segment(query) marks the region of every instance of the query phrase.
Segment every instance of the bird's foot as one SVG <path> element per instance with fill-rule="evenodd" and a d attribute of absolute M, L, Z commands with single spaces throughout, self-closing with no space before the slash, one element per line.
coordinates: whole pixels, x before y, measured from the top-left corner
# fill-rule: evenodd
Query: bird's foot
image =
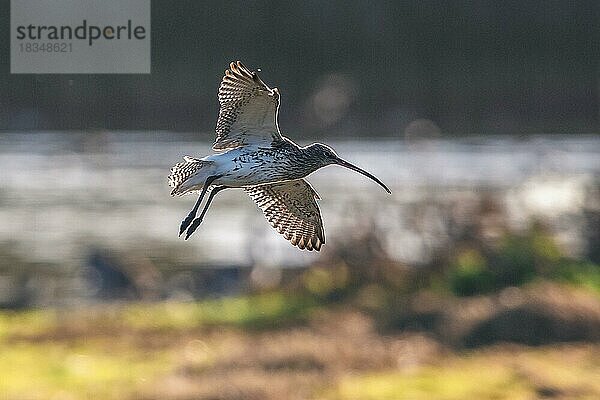
<path fill-rule="evenodd" d="M 186 217 L 181 223 L 179 232 L 179 236 L 181 236 L 186 230 L 194 220 L 195 216 L 195 215 L 191 213 L 186 216 Z"/>
<path fill-rule="evenodd" d="M 202 218 L 197 218 L 195 219 L 194 219 L 186 234 L 185 239 L 186 240 L 192 235 L 202 222 L 203 221 Z"/>

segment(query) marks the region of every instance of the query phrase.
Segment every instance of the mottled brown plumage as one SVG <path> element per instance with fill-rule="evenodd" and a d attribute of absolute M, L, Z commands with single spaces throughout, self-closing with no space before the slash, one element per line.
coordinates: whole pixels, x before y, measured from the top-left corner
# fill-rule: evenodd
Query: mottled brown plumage
<path fill-rule="evenodd" d="M 226 70 L 220 86 L 218 95 L 220 106 L 220 110 L 216 128 L 217 137 L 213 146 L 213 150 L 224 150 L 239 147 L 250 143 L 263 142 L 265 138 L 273 142 L 282 140 L 277 123 L 277 116 L 279 104 L 279 93 L 277 89 L 271 89 L 260 79 L 256 73 L 249 70 L 239 61 L 230 65 L 230 69 Z"/>
<path fill-rule="evenodd" d="M 281 234 L 294 245 L 301 249 L 314 250 L 319 250 L 325 241 L 321 216 L 316 200 L 320 199 L 318 195 L 308 182 L 303 179 L 250 187 L 244 189 L 261 209 L 269 223 Z"/>

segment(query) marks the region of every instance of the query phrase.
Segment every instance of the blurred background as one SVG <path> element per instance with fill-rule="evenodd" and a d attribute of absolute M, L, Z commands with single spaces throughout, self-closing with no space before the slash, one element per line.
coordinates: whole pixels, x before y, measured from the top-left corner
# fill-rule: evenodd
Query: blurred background
<path fill-rule="evenodd" d="M 10 75 L 9 40 L 0 41 L 0 194 L 0 399 L 530 399 L 534 398 L 589 399 L 600 397 L 600 71 L 598 47 L 600 9 L 595 1 L 322 2 L 312 0 L 290 4 L 272 1 L 232 2 L 152 1 L 152 73 L 147 75 Z M 318 193 L 328 241 L 320 253 L 301 252 L 278 235 L 243 191 L 227 191 L 219 195 L 197 233 L 187 242 L 177 237 L 179 225 L 195 201 L 195 197 L 170 198 L 166 176 L 183 155 L 203 156 L 210 153 L 218 111 L 217 88 L 229 62 L 240 59 L 251 69 L 261 69 L 261 79 L 281 91 L 280 125 L 283 133 L 303 146 L 318 139 L 332 146 L 344 158 L 375 174 L 393 190 L 391 196 L 363 177 L 333 166 L 309 177 Z M 7 34 L 10 26 L 9 1 L 0 2 L 0 24 Z"/>

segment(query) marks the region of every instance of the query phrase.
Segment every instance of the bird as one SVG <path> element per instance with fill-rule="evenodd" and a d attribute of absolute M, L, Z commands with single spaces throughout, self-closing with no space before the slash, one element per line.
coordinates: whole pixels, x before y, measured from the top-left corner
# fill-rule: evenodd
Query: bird
<path fill-rule="evenodd" d="M 280 94 L 278 89 L 267 86 L 255 71 L 251 71 L 241 61 L 231 63 L 222 79 L 218 92 L 220 108 L 216 126 L 216 139 L 212 147 L 216 153 L 202 158 L 184 156 L 182 161 L 172 167 L 168 179 L 172 197 L 199 191 L 198 198 L 192 209 L 180 224 L 179 237 L 185 232 L 186 240 L 194 233 L 203 220 L 216 194 L 226 189 L 242 188 L 262 211 L 268 222 L 293 245 L 303 250 L 319 251 L 325 242 L 325 236 L 321 214 L 317 202 L 321 198 L 304 177 L 321 168 L 333 164 L 351 169 L 373 180 L 391 194 L 390 189 L 375 176 L 343 159 L 330 147 L 321 143 L 315 143 L 302 147 L 281 134 L 278 121 Z M 198 210 L 207 192 L 208 198 L 198 218 Z"/>

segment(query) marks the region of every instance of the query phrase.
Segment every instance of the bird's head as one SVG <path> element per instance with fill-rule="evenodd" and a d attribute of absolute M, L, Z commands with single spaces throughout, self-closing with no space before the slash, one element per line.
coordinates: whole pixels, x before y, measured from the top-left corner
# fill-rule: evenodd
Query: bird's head
<path fill-rule="evenodd" d="M 306 149 L 311 157 L 320 167 L 325 166 L 336 163 L 336 161 L 339 157 L 332 148 L 324 144 L 319 143 L 315 143 L 310 145 Z"/>
<path fill-rule="evenodd" d="M 316 163 L 318 168 L 332 164 L 336 164 L 348 168 L 368 177 L 373 180 L 385 189 L 388 193 L 392 194 L 388 187 L 375 176 L 352 164 L 340 158 L 332 148 L 326 145 L 319 143 L 315 143 L 308 146 L 306 149 L 310 156 Z"/>

